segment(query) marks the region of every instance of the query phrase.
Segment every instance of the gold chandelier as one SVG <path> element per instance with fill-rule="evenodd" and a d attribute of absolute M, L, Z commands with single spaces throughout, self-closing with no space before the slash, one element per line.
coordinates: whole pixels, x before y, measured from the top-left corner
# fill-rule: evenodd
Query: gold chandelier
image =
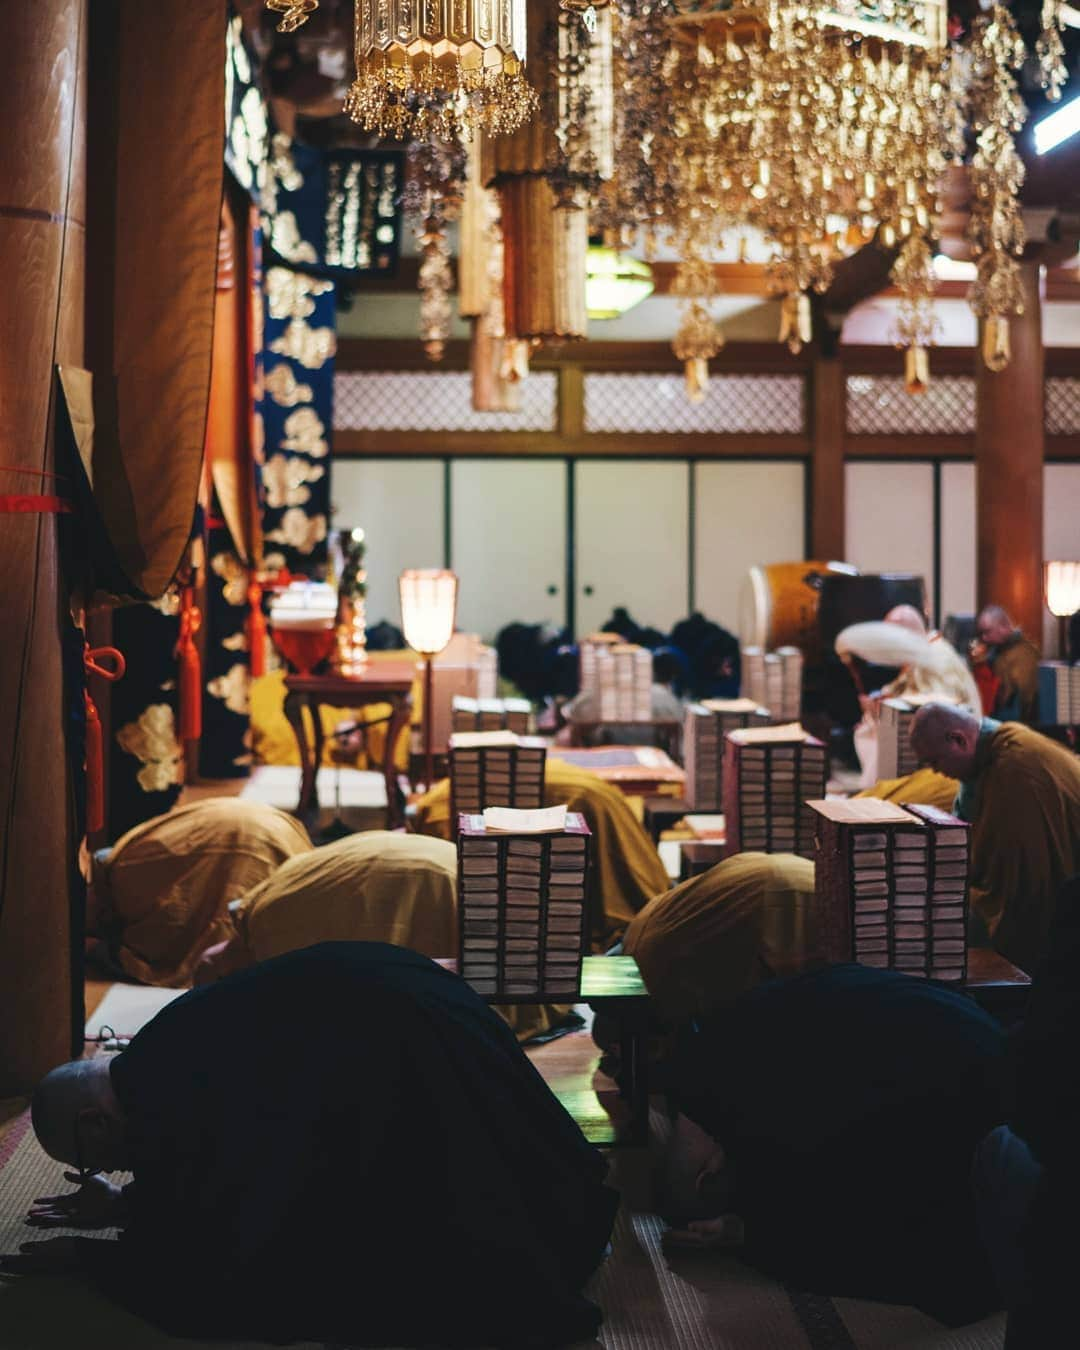
<path fill-rule="evenodd" d="M 357 0 L 355 28 L 356 79 L 345 101 L 345 112 L 366 130 L 397 139 L 423 139 L 433 133 L 444 139 L 455 139 L 479 129 L 490 135 L 510 134 L 526 122 L 537 106 L 536 96 L 524 76 L 526 29 L 526 0 Z"/>
<path fill-rule="evenodd" d="M 433 135 L 444 141 L 457 140 L 479 128 L 491 135 L 507 134 L 522 126 L 536 108 L 537 98 L 524 76 L 526 0 L 355 0 L 355 56 L 357 77 L 345 100 L 345 112 L 367 131 L 398 140 L 424 140 Z M 293 32 L 318 8 L 319 0 L 266 0 L 267 9 L 283 14 L 277 31 Z"/>
<path fill-rule="evenodd" d="M 946 0 L 729 0 L 618 0 L 616 174 L 601 204 L 602 226 L 626 244 L 641 229 L 647 239 L 672 244 L 682 261 L 678 275 L 689 305 L 675 345 L 693 391 L 700 395 L 707 359 L 721 345 L 706 306 L 716 292 L 702 278 L 730 232 L 750 226 L 772 249 L 767 275 L 781 306 L 781 337 L 795 351 L 811 337 L 811 294 L 828 289 L 836 262 L 875 238 L 896 255 L 891 278 L 902 294 L 894 338 L 905 349 L 909 390 L 925 388 L 934 333 L 932 244 L 940 212 L 939 193 L 947 166 L 965 158 L 965 124 L 973 131 L 971 245 L 979 270 L 971 305 L 986 321 L 984 351 L 995 369 L 1008 360 L 1008 318 L 1021 308 L 1016 266 L 1024 241 L 1017 198 L 1023 168 L 1011 141 L 1025 113 L 1013 73 L 1023 52 L 1007 11 L 998 3 L 975 24 L 961 62 L 948 35 Z M 1045 85 L 1054 93 L 1062 83 L 1059 3 L 1047 0 L 1038 52 Z"/>

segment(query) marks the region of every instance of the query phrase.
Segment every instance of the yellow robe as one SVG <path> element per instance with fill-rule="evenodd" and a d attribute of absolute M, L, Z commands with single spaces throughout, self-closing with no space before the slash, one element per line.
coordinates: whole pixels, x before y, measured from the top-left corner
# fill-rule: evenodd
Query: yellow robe
<path fill-rule="evenodd" d="M 885 800 L 900 804 L 932 805 L 946 811 L 952 811 L 960 785 L 957 780 L 945 776 L 929 768 L 922 768 L 911 774 L 899 778 L 879 781 L 872 787 L 860 792 L 856 796 Z"/>
<path fill-rule="evenodd" d="M 252 960 L 260 961 L 324 941 L 376 941 L 406 947 L 432 958 L 455 957 L 458 943 L 456 849 L 446 841 L 384 831 L 370 831 L 353 835 L 290 860 L 244 897 L 232 913 L 237 933 Z"/>
<path fill-rule="evenodd" d="M 119 932 L 118 960 L 127 974 L 144 983 L 181 987 L 189 983 L 199 954 L 232 934 L 226 907 L 265 880 L 286 860 L 313 849 L 304 827 L 291 816 L 272 807 L 231 797 L 204 799 L 145 822 L 121 837 L 104 864 L 95 863 L 93 886 L 106 918 Z"/>
<path fill-rule="evenodd" d="M 792 973 L 818 961 L 815 919 L 815 875 L 813 862 L 790 854 L 741 853 L 657 897 L 636 916 L 626 931 L 622 949 L 635 957 L 660 1019 L 670 1026 L 707 1013 L 772 975 Z"/>
<path fill-rule="evenodd" d="M 981 750 L 977 761 L 971 810 L 972 828 L 971 905 L 988 927 L 995 949 L 1029 974 L 1047 953 L 1047 936 L 1058 895 L 1065 881 L 1080 871 L 1080 758 L 1065 747 L 1018 723 L 1004 723 Z"/>
<path fill-rule="evenodd" d="M 547 805 L 565 805 L 585 816 L 593 836 L 593 882 L 590 919 L 591 944 L 593 952 L 604 952 L 621 936 L 636 912 L 670 886 L 667 875 L 654 845 L 619 790 L 588 771 L 549 758 L 545 773 L 545 798 Z M 497 1008 L 521 1040 L 544 1033 L 564 1018 L 569 1008 L 563 1005 L 524 1004 Z M 447 840 L 451 837 L 449 780 L 443 780 L 417 802 L 417 826 L 422 832 Z"/>

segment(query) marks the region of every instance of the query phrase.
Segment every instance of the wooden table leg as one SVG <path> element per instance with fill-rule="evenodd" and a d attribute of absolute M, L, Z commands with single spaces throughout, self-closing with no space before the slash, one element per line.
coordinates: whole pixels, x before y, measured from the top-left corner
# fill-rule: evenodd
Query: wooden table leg
<path fill-rule="evenodd" d="M 411 694 L 392 698 L 392 712 L 387 726 L 384 746 L 383 769 L 387 802 L 387 828 L 394 829 L 404 825 L 404 806 L 398 786 L 395 759 L 396 747 L 400 734 L 410 723 L 412 707 Z"/>
<path fill-rule="evenodd" d="M 305 700 L 301 695 L 290 693 L 285 697 L 284 708 L 285 715 L 296 737 L 299 752 L 301 771 L 300 795 L 295 814 L 303 821 L 307 821 L 313 805 L 317 806 L 315 776 L 318 765 L 318 756 L 313 763 L 303 712 Z M 318 727 L 318 707 L 313 712 Z"/>

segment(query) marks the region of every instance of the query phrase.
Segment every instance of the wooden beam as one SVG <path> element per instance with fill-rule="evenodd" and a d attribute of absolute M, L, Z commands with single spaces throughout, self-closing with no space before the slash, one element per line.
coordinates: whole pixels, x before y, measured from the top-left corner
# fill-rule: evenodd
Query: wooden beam
<path fill-rule="evenodd" d="M 820 302 L 829 313 L 845 313 L 863 301 L 875 296 L 895 298 L 902 294 L 888 279 L 895 253 L 872 243 L 836 265 L 834 280 Z M 713 264 L 713 273 L 720 296 L 756 296 L 764 301 L 774 298 L 768 279 L 768 269 L 764 264 L 720 262 Z M 414 293 L 418 288 L 419 257 L 400 257 L 394 275 L 365 277 L 348 288 L 357 294 Z M 1080 275 L 1074 267 L 1054 265 L 1047 273 L 1047 300 L 1080 300 Z M 654 296 L 663 297 L 675 294 L 674 284 L 678 263 L 670 261 L 652 262 Z M 966 299 L 971 282 L 958 279 L 944 279 L 939 283 L 936 295 L 942 299 Z M 1077 250 L 1067 243 L 1053 255 L 1055 262 L 1071 257 Z"/>
<path fill-rule="evenodd" d="M 334 436 L 334 458 L 393 456 L 430 457 L 434 455 L 460 455 L 494 457 L 558 457 L 577 456 L 609 458 L 744 458 L 777 459 L 803 458 L 810 453 L 809 441 L 805 436 L 790 434 L 595 433 L 563 436 L 558 432 L 487 432 L 481 431 L 435 432 L 340 430 Z"/>
<path fill-rule="evenodd" d="M 817 355 L 814 361 L 810 388 L 811 454 L 810 478 L 811 482 L 810 549 L 812 558 L 824 561 L 844 559 L 845 553 L 845 493 L 846 375 L 840 359 Z"/>

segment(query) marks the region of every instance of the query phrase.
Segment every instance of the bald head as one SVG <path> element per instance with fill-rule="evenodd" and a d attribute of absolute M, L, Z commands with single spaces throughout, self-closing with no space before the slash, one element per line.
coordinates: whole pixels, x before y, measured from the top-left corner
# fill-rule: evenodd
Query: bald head
<path fill-rule="evenodd" d="M 949 777 L 963 780 L 972 777 L 981 724 L 981 720 L 964 708 L 951 705 L 932 703 L 921 708 L 913 720 L 910 736 L 912 747 L 920 762 Z"/>
<path fill-rule="evenodd" d="M 109 1071 L 110 1059 L 103 1055 L 91 1059 L 74 1061 L 58 1066 L 39 1083 L 34 1093 L 31 1110 L 33 1127 L 43 1150 L 56 1160 L 93 1170 L 121 1170 L 125 1165 L 125 1124 L 123 1111 L 113 1090 Z"/>
<path fill-rule="evenodd" d="M 1011 617 L 1005 609 L 998 604 L 983 606 L 976 619 L 976 632 L 979 639 L 989 646 L 994 646 L 1002 642 L 1014 632 L 1015 625 Z"/>
<path fill-rule="evenodd" d="M 909 604 L 900 604 L 892 608 L 885 616 L 885 622 L 897 624 L 920 636 L 926 636 L 927 628 L 923 615 L 913 606 Z"/>

